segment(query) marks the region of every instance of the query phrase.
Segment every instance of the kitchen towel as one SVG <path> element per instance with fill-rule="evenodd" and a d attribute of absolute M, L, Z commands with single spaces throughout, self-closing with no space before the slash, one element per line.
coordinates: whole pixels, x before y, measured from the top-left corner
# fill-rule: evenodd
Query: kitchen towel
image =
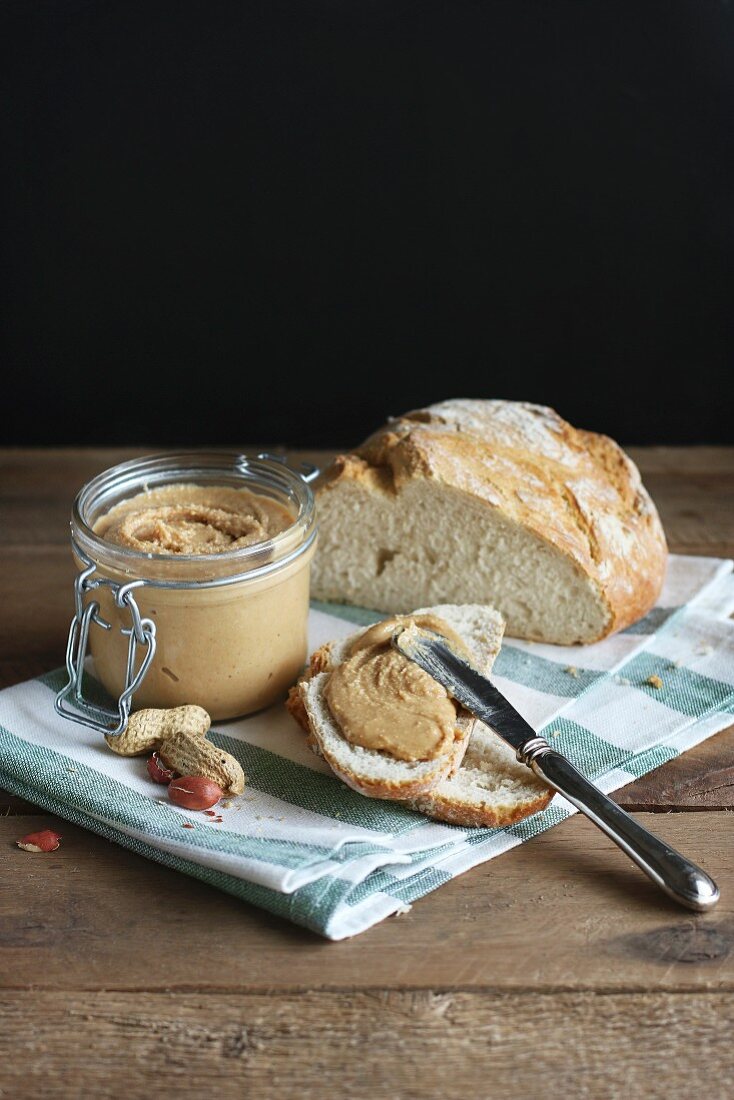
<path fill-rule="evenodd" d="M 361 932 L 466 870 L 536 836 L 576 811 L 558 795 L 545 811 L 507 828 L 469 829 L 435 823 L 397 803 L 367 799 L 345 786 L 306 746 L 304 734 L 280 704 L 252 717 L 214 725 L 210 740 L 239 759 L 248 778 L 245 793 L 221 804 L 222 822 L 174 806 L 148 777 L 145 758 L 122 758 L 110 752 L 100 734 L 55 715 L 53 695 L 65 682 L 65 670 L 58 670 L 0 692 L 0 786 L 56 814 L 165 865 L 180 870 L 336 941 Z M 734 722 L 734 580 L 731 561 L 672 555 L 660 602 L 646 618 L 624 632 L 590 646 L 562 647 L 506 639 L 491 677 L 524 716 L 606 792 L 616 790 Z M 361 609 L 314 603 L 310 615 L 310 649 L 382 617 Z"/>

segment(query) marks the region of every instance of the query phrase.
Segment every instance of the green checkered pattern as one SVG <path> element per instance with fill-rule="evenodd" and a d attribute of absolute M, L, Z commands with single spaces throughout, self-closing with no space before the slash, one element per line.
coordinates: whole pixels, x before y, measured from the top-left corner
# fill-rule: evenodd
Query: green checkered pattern
<path fill-rule="evenodd" d="M 546 810 L 506 829 L 466 829 L 431 822 L 398 803 L 367 799 L 348 788 L 308 751 L 302 734 L 281 706 L 251 718 L 215 726 L 211 741 L 239 758 L 248 778 L 246 793 L 223 807 L 221 824 L 172 806 L 147 777 L 144 760 L 120 758 L 108 752 L 101 735 L 56 716 L 52 698 L 65 679 L 61 669 L 0 693 L 0 784 L 12 792 L 159 863 L 180 870 L 333 940 L 354 935 L 405 907 L 458 874 L 545 831 L 575 811 L 558 795 Z M 734 582 L 729 561 L 674 557 L 659 606 L 636 627 L 592 647 L 563 648 L 506 640 L 492 678 L 523 714 L 603 790 L 611 791 L 648 772 L 731 723 L 734 706 Z M 367 610 L 314 603 L 311 615 L 312 646 L 381 617 Z"/>

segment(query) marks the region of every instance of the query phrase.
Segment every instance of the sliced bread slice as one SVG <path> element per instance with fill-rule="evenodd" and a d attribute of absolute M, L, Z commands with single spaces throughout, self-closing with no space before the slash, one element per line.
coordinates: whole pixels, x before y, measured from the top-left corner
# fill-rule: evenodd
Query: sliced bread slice
<path fill-rule="evenodd" d="M 467 827 L 493 827 L 509 825 L 545 808 L 551 801 L 554 791 L 536 777 L 526 765 L 520 763 L 511 747 L 483 723 L 477 720 L 461 765 L 454 775 L 444 780 L 426 795 L 410 801 L 411 807 L 436 820 Z"/>
<path fill-rule="evenodd" d="M 459 767 L 476 720 L 460 707 L 457 714 L 456 739 L 448 752 L 427 761 L 401 761 L 382 751 L 368 749 L 351 743 L 344 738 L 323 696 L 330 671 L 346 658 L 354 641 L 364 633 L 365 627 L 345 639 L 327 644 L 313 655 L 309 668 L 290 697 L 288 708 L 298 722 L 308 730 L 310 747 L 325 759 L 332 769 L 346 784 L 369 797 L 403 800 L 418 798 L 432 790 Z M 478 669 L 488 675 L 500 647 L 505 623 L 497 611 L 483 605 L 441 605 L 417 610 L 411 614 L 432 614 L 444 620 L 464 641 Z"/>

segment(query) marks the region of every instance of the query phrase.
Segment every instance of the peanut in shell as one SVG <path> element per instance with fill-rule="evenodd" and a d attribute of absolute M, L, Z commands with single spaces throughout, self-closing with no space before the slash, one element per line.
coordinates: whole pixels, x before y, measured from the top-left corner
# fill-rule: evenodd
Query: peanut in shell
<path fill-rule="evenodd" d="M 119 755 L 128 757 L 149 754 L 157 750 L 162 742 L 177 732 L 184 732 L 199 738 L 204 738 L 211 724 L 210 716 L 204 709 L 196 705 L 191 704 L 167 709 L 146 709 L 135 712 L 130 717 L 126 729 L 119 736 L 105 735 L 105 739 L 111 750 Z"/>
<path fill-rule="evenodd" d="M 231 755 L 200 736 L 184 731 L 176 731 L 161 744 L 158 749 L 159 757 L 167 767 L 184 776 L 201 776 L 211 780 L 223 789 L 225 794 L 242 794 L 245 786 L 245 775 L 238 761 Z"/>

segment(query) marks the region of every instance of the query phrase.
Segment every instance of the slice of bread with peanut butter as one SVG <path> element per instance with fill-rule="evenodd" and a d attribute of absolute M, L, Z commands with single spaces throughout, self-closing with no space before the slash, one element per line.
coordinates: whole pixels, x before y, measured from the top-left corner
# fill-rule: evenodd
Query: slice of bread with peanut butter
<path fill-rule="evenodd" d="M 308 732 L 310 747 L 325 759 L 336 774 L 351 787 L 370 797 L 405 800 L 426 795 L 459 767 L 476 719 L 450 701 L 444 689 L 389 646 L 390 631 L 381 624 L 359 630 L 345 639 L 328 643 L 314 653 L 308 669 L 291 693 L 287 708 Z M 464 649 L 464 654 L 481 671 L 488 674 L 500 647 L 504 624 L 499 612 L 481 605 L 441 605 L 415 611 L 409 617 L 434 628 L 444 622 L 449 642 Z M 374 692 L 355 692 L 366 704 L 363 710 L 366 726 L 374 716 L 375 737 L 348 740 L 346 732 L 333 710 L 345 720 L 344 701 L 334 697 L 334 685 L 350 660 L 360 660 L 360 644 L 378 636 L 377 655 Z M 404 689 L 418 709 L 430 712 L 440 707 L 439 733 L 430 744 L 411 744 L 415 726 L 420 724 L 420 715 L 408 709 L 403 717 L 387 708 L 382 729 L 379 722 L 382 705 L 391 691 Z M 369 656 L 374 646 L 361 650 Z"/>
<path fill-rule="evenodd" d="M 396 620 L 391 619 L 359 631 L 343 640 L 325 644 L 313 654 L 308 668 L 289 695 L 288 710 L 309 735 L 309 744 L 344 782 L 367 796 L 401 800 L 434 819 L 466 826 L 494 826 L 512 823 L 548 805 L 553 793 L 515 758 L 513 751 L 494 733 L 449 699 L 443 689 L 388 645 Z M 482 605 L 441 605 L 417 610 L 407 617 L 438 631 L 485 675 L 489 674 L 500 647 L 505 622 L 495 610 Z M 432 722 L 438 715 L 452 726 L 450 737 L 433 734 L 433 743 L 421 740 L 421 731 L 427 714 Z M 354 702 L 365 698 L 364 683 L 358 680 L 350 663 L 357 666 L 357 675 L 366 669 L 373 679 L 367 682 L 366 706 L 355 716 Z M 356 743 L 354 729 L 349 729 L 349 719 L 358 718 L 360 740 L 367 729 L 373 745 Z M 346 694 L 338 690 L 345 674 L 351 677 Z M 386 705 L 385 697 L 391 693 L 403 697 Z"/>

